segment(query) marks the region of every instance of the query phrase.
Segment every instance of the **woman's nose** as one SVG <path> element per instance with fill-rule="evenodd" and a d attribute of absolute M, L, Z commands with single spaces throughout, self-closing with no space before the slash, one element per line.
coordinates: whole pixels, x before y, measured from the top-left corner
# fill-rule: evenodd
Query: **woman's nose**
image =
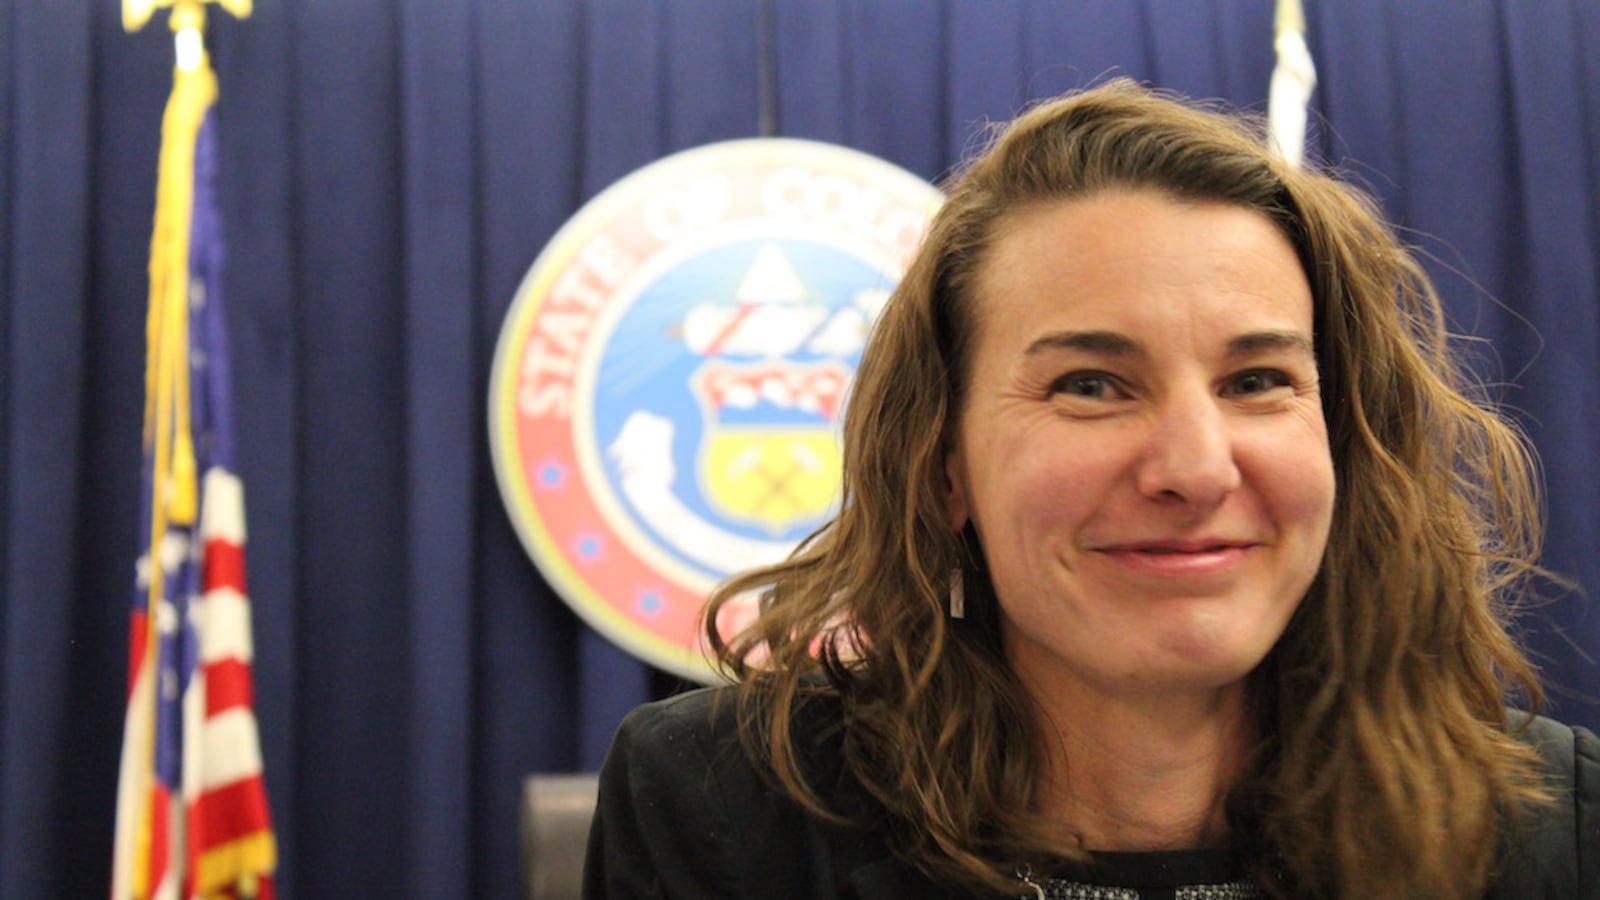
<path fill-rule="evenodd" d="M 1240 485 L 1241 475 L 1234 456 L 1234 443 L 1225 414 L 1209 391 L 1202 394 L 1196 390 L 1193 396 L 1170 397 L 1158 411 L 1137 476 L 1139 490 L 1150 498 L 1202 508 L 1214 506 Z"/>

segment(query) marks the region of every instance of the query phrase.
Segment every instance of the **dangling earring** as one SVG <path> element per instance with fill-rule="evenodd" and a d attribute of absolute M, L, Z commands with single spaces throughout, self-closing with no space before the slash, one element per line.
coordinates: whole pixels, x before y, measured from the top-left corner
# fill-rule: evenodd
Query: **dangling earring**
<path fill-rule="evenodd" d="M 964 571 L 958 566 L 952 569 L 949 584 L 949 616 L 953 619 L 965 619 Z"/>

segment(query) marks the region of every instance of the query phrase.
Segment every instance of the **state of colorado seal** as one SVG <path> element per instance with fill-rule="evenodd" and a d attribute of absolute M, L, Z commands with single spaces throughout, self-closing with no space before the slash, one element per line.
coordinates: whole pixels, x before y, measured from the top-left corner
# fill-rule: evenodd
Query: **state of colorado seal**
<path fill-rule="evenodd" d="M 838 416 L 869 327 L 905 268 L 942 196 L 931 184 L 878 158 L 836 146 L 800 140 L 762 139 L 709 145 L 667 157 L 626 177 L 590 201 L 555 235 L 530 268 L 502 326 L 489 385 L 491 455 L 501 492 L 519 536 L 550 585 L 595 629 L 650 664 L 694 680 L 712 680 L 698 624 L 705 598 L 716 582 L 741 569 L 780 560 L 835 511 L 840 471 Z"/>

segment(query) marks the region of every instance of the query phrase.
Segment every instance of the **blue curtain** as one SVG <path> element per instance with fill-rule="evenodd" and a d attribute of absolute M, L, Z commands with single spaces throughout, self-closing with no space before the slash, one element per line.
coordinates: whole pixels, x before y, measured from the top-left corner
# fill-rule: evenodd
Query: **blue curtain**
<path fill-rule="evenodd" d="M 1027 101 L 1115 73 L 1262 111 L 1272 62 L 1272 0 L 410 0 L 260 0 L 247 23 L 212 12 L 211 47 L 220 78 L 221 172 L 241 470 L 247 487 L 258 707 L 286 896 L 507 897 L 515 890 L 518 784 L 527 773 L 595 768 L 623 711 L 679 686 L 590 634 L 541 580 L 508 523 L 488 463 L 485 414 L 489 358 L 514 290 L 541 246 L 585 200 L 625 173 L 678 149 L 762 132 L 850 144 L 934 180 L 971 148 L 978 123 L 1006 118 Z M 121 33 L 117 4 L 12 0 L 0 5 L 0 897 L 98 896 L 106 890 L 126 671 L 127 613 L 135 545 L 146 269 L 161 109 L 170 83 L 171 40 L 161 22 L 132 37 Z M 1586 0 L 1306 0 L 1311 48 L 1320 70 L 1313 149 L 1370 187 L 1430 261 L 1462 334 L 1480 337 L 1482 370 L 1538 443 L 1549 488 L 1548 566 L 1591 591 L 1600 589 L 1600 480 L 1593 462 L 1600 425 L 1600 5 Z M 1590 598 L 1553 592 L 1521 620 L 1564 719 L 1600 727 L 1600 619 Z"/>

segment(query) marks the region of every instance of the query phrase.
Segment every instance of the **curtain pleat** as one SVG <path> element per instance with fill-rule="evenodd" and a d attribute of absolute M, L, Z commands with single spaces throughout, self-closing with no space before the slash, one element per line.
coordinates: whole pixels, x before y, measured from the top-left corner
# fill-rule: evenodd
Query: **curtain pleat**
<path fill-rule="evenodd" d="M 472 695 L 473 589 L 473 532 L 476 477 L 486 420 L 475 370 L 479 208 L 474 182 L 478 121 L 472 8 L 468 5 L 409 0 L 400 9 L 400 68 L 403 152 L 405 455 L 406 472 L 430 474 L 408 480 L 406 524 L 404 615 L 409 621 L 407 775 L 409 779 L 407 881 L 417 896 L 471 896 L 470 833 L 465 829 L 438 829 L 436 821 L 469 821 L 474 769 L 471 764 L 472 706 L 461 701 Z"/>
<path fill-rule="evenodd" d="M 776 61 L 778 108 L 777 125 L 779 135 L 838 143 L 847 143 L 848 116 L 844 108 L 854 83 L 844 44 L 846 29 L 843 0 L 816 0 L 806 3 L 774 2 L 774 54 Z"/>
<path fill-rule="evenodd" d="M 1387 3 L 1363 3 L 1305 4 L 1309 42 L 1319 77 L 1313 98 L 1312 127 L 1319 129 L 1326 159 L 1340 168 L 1343 175 L 1373 194 L 1392 218 L 1404 217 L 1406 211 L 1400 187 L 1403 175 L 1402 131 L 1403 118 L 1399 110 L 1395 47 L 1406 43 L 1403 38 L 1394 36 Z"/>
<path fill-rule="evenodd" d="M 1600 245 L 1594 223 L 1597 160 L 1581 129 L 1572 127 L 1587 102 L 1592 110 L 1597 82 L 1587 81 L 1569 6 L 1546 0 L 1501 6 L 1509 144 L 1513 171 L 1498 226 L 1515 237 L 1505 253 L 1516 261 L 1498 296 L 1522 322 L 1506 322 L 1523 336 L 1537 328 L 1537 342 L 1526 355 L 1528 372 L 1508 398 L 1532 438 L 1543 447 L 1551 530 L 1546 543 L 1544 562 L 1557 572 L 1593 571 L 1595 536 L 1600 533 L 1600 484 L 1594 477 L 1593 455 L 1577 449 L 1600 435 L 1600 394 L 1595 388 L 1600 332 Z M 1600 613 L 1590 606 L 1578 612 L 1578 602 L 1536 610 L 1530 640 L 1547 670 L 1558 675 L 1552 697 L 1557 711 L 1593 710 L 1600 687 L 1594 664 Z"/>
<path fill-rule="evenodd" d="M 686 0 L 663 5 L 658 23 L 661 43 L 661 138 L 664 151 L 671 153 L 707 143 L 756 136 L 759 126 L 758 46 L 760 39 L 760 3 L 749 0 Z"/>
<path fill-rule="evenodd" d="M 580 122 L 585 138 L 581 178 L 584 200 L 636 169 L 658 158 L 664 152 L 666 99 L 662 93 L 664 35 L 660 23 L 665 14 L 665 4 L 641 4 L 624 0 L 594 0 L 586 5 L 584 41 L 582 115 Z"/>
<path fill-rule="evenodd" d="M 454 864 L 471 870 L 478 896 L 511 891 L 518 857 L 512 824 L 517 820 L 521 778 L 530 773 L 579 770 L 578 724 L 590 716 L 578 701 L 578 622 L 540 578 L 507 518 L 489 468 L 486 431 L 479 431 L 475 548 L 470 562 L 478 573 L 474 596 L 462 599 L 473 606 L 478 622 L 472 639 L 474 692 L 459 700 L 473 716 L 472 762 L 475 785 L 469 819 L 448 825 L 470 840 L 471 856 Z M 481 198 L 483 287 L 477 331 L 479 397 L 472 401 L 474 408 L 485 409 L 490 357 L 510 302 L 536 254 L 583 199 L 583 153 L 588 141 L 581 126 L 585 83 L 585 0 L 531 3 L 522 0 L 499 0 L 479 5 L 477 40 L 481 143 L 476 188 Z"/>
<path fill-rule="evenodd" d="M 1161 3 L 1154 0 L 1144 0 L 1143 32 L 1151 67 L 1146 77 L 1157 83 L 1186 85 L 1186 92 L 1205 97 L 1228 97 L 1221 71 L 1221 57 L 1227 49 L 1217 41 L 1216 14 L 1204 3 Z M 1267 44 L 1255 41 L 1255 51 L 1265 50 Z"/>
<path fill-rule="evenodd" d="M 1269 83 L 1276 53 L 1271 45 L 1262 41 L 1258 22 L 1267 21 L 1276 4 L 1270 0 L 1259 0 L 1242 8 L 1235 7 L 1234 0 L 1211 0 L 1210 22 L 1202 24 L 1212 43 L 1211 53 L 1217 72 L 1217 95 L 1236 99 L 1240 104 L 1264 113 L 1266 105 L 1260 84 Z"/>
<path fill-rule="evenodd" d="M 299 351 L 294 403 L 301 426 L 298 467 L 286 486 L 299 495 L 293 538 L 299 556 L 296 580 L 287 601 L 295 605 L 298 636 L 297 765 L 289 788 L 296 798 L 292 827 L 302 835 L 291 863 L 297 894 L 408 891 L 409 813 L 411 692 L 407 506 L 416 479 L 445 477 L 445 473 L 407 470 L 405 243 L 399 15 L 395 7 L 321 0 L 296 7 L 285 23 L 291 30 L 293 122 L 287 141 L 293 148 L 297 286 L 294 329 Z M 221 88 L 223 99 L 249 89 L 247 76 Z M 248 265 L 246 248 L 233 247 L 230 266 Z M 254 609 L 275 602 L 256 593 Z M 243 471 L 247 492 L 260 487 Z"/>
<path fill-rule="evenodd" d="M 769 48 L 777 134 L 855 146 L 934 180 L 972 151 L 983 122 L 1004 120 L 1031 100 L 1122 75 L 1263 112 L 1272 64 L 1272 0 L 817 0 L 770 3 L 771 35 L 762 38 L 762 4 L 745 0 L 258 0 L 247 23 L 212 8 L 209 42 L 221 85 L 219 133 L 238 443 L 249 518 L 257 712 L 281 856 L 280 896 L 511 896 L 517 889 L 517 812 L 524 775 L 597 768 L 619 718 L 636 703 L 683 687 L 592 632 L 541 578 L 503 508 L 487 447 L 487 383 L 502 321 L 535 256 L 583 203 L 626 175 L 676 150 L 759 133 L 763 47 Z M 0 832 L 0 897 L 96 896 L 107 884 L 135 546 L 147 261 L 160 117 L 173 62 L 163 13 L 139 35 L 122 35 L 116 4 L 18 2 L 0 10 Z M 1592 591 L 1600 587 L 1600 484 L 1591 462 L 1600 413 L 1600 5 L 1580 0 L 1306 1 L 1310 45 L 1318 71 L 1311 152 L 1367 185 L 1429 261 L 1458 332 L 1480 339 L 1473 364 L 1539 445 L 1549 487 L 1548 565 Z M 1591 600 L 1553 595 L 1523 619 L 1563 719 L 1600 727 L 1600 616 Z"/>
<path fill-rule="evenodd" d="M 1149 57 L 1152 42 L 1146 27 L 1146 13 L 1143 2 L 1107 3 L 1079 0 L 1064 4 L 1051 0 L 1026 0 L 1022 13 L 1025 43 L 1024 98 L 1040 98 L 1100 83 L 1112 77 L 1128 77 L 1137 80 L 1151 79 L 1152 62 Z M 1008 71 L 1000 60 L 992 58 L 982 61 L 985 72 Z M 1182 89 L 1180 85 L 1168 83 L 1167 87 Z"/>
<path fill-rule="evenodd" d="M 72 831 L 58 815 L 59 804 L 74 791 L 73 773 L 59 764 L 66 736 L 111 737 L 117 728 L 74 721 L 69 714 L 84 707 L 78 693 L 88 691 L 119 699 L 118 667 L 89 657 L 73 645 L 85 608 L 65 601 L 81 590 L 81 560 L 76 553 L 86 487 L 78 475 L 85 450 L 88 302 L 93 269 L 91 172 L 93 121 L 92 21 L 87 9 L 70 5 L 31 5 L 10 11 L 14 53 L 6 77 L 13 95 L 9 104 L 17 130 L 7 134 L 11 164 L 6 183 L 7 230 L 5 372 L 0 374 L 6 444 L 0 458 L 6 505 L 3 521 L 5 598 L 0 754 L 0 848 L 28 843 L 29 857 L 0 858 L 0 895 L 46 897 L 73 858 Z M 84 747 L 83 755 L 99 763 L 115 759 L 114 748 Z M 99 599 L 126 608 L 126 591 Z M 29 52 L 40 45 L 52 47 L 52 54 Z M 114 702 L 102 712 L 117 718 Z M 110 679 L 102 689 L 94 678 Z"/>
<path fill-rule="evenodd" d="M 945 106 L 947 110 L 941 144 L 945 161 L 956 163 L 968 159 L 979 149 L 986 134 L 982 127 L 1000 110 L 1017 109 L 1025 97 L 1028 65 L 1019 63 L 1011 72 L 996 71 L 992 61 L 1003 59 L 1026 61 L 1027 20 L 1023 13 L 1026 0 L 952 0 L 947 11 L 947 57 L 944 64 Z"/>

